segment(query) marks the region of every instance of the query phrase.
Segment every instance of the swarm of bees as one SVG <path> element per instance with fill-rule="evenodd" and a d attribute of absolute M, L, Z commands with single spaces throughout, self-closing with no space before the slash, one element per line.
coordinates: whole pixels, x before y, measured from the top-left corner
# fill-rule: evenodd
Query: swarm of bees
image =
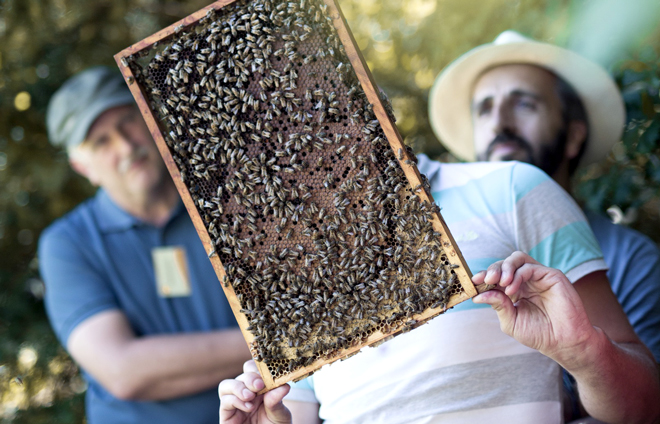
<path fill-rule="evenodd" d="M 442 247 L 445 241 L 430 223 L 438 206 L 420 199 L 419 192 L 430 190 L 427 179 L 411 188 L 401 166 L 414 166 L 416 159 L 410 148 L 393 149 L 386 138 L 321 0 L 276 1 L 272 0 L 238 1 L 211 11 L 194 25 L 176 28 L 174 35 L 140 54 L 123 59 L 132 70 L 164 132 L 164 136 L 182 178 L 215 245 L 208 257 L 218 256 L 226 272 L 222 284 L 236 295 L 253 337 L 250 347 L 256 360 L 264 362 L 275 379 L 361 343 L 375 332 L 405 331 L 415 326 L 414 316 L 430 308 L 445 310 L 449 298 L 462 290 L 454 269 L 460 265 L 450 262 Z"/>

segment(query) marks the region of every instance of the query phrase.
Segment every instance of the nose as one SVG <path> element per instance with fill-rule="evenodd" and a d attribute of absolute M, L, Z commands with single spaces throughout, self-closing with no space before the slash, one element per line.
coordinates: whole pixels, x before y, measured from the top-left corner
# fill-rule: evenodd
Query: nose
<path fill-rule="evenodd" d="M 118 150 L 123 154 L 127 155 L 131 154 L 136 147 L 135 143 L 130 135 L 124 131 L 120 129 L 116 130 L 114 140 Z"/>
<path fill-rule="evenodd" d="M 512 114 L 511 105 L 506 101 L 502 101 L 497 104 L 495 109 L 495 113 L 493 113 L 493 119 L 492 126 L 494 134 L 500 134 L 504 132 L 511 132 L 515 133 L 515 127 L 513 118 Z"/>

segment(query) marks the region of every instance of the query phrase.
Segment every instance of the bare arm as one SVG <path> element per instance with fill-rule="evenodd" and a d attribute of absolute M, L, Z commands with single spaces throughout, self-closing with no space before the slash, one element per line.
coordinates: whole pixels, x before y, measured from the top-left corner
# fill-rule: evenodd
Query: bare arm
<path fill-rule="evenodd" d="M 68 339 L 67 348 L 77 362 L 115 396 L 122 399 L 141 400 L 164 400 L 192 394 L 214 387 L 223 379 L 233 377 L 240 373 L 243 362 L 251 356 L 240 331 L 236 329 L 202 333 L 136 337 L 123 313 L 117 310 L 103 311 L 87 319 L 77 326 Z"/>
<path fill-rule="evenodd" d="M 646 411 L 650 414 L 641 420 L 646 423 L 655 410 L 655 423 L 660 419 L 660 395 L 658 371 L 653 356 L 646 346 L 639 340 L 611 289 L 605 271 L 590 274 L 579 280 L 573 285 L 581 298 L 590 321 L 594 327 L 596 336 L 592 346 L 593 351 L 586 351 L 583 359 L 590 362 L 586 365 L 578 362 L 574 365 L 574 369 L 567 369 L 576 379 L 581 402 L 589 414 L 601 420 L 616 422 L 636 422 L 625 417 L 633 417 L 641 411 Z M 655 376 L 655 388 L 652 384 L 646 391 L 638 388 L 645 387 L 650 376 Z"/>
<path fill-rule="evenodd" d="M 496 310 L 502 330 L 524 344 L 537 350 L 556 361 L 576 378 L 584 406 L 593 417 L 611 423 L 642 423 L 657 422 L 660 418 L 660 384 L 654 362 L 650 353 L 637 338 L 612 294 L 604 272 L 593 273 L 576 282 L 574 287 L 560 271 L 545 267 L 524 253 L 516 252 L 505 260 L 495 263 L 485 272 L 477 273 L 472 280 L 477 284 L 496 284 L 498 289 L 479 294 L 473 301 L 489 304 Z"/>

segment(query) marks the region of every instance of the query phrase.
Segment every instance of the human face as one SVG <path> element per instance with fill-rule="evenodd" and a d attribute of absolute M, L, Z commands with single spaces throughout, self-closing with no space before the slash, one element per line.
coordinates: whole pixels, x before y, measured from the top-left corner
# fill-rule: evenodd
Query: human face
<path fill-rule="evenodd" d="M 477 159 L 488 161 L 517 160 L 536 165 L 552 176 L 564 160 L 564 147 L 566 143 L 566 124 L 562 116 L 562 104 L 556 89 L 556 76 L 544 69 L 531 65 L 501 65 L 482 74 L 475 86 L 472 99 L 472 113 L 474 142 Z"/>
<path fill-rule="evenodd" d="M 166 169 L 147 127 L 135 106 L 127 105 L 110 109 L 101 114 L 93 123 L 84 142 L 70 153 L 70 161 L 75 170 L 85 177 L 94 185 L 102 187 L 117 201 L 121 203 L 129 202 L 133 199 L 146 197 L 161 184 L 167 176 Z"/>

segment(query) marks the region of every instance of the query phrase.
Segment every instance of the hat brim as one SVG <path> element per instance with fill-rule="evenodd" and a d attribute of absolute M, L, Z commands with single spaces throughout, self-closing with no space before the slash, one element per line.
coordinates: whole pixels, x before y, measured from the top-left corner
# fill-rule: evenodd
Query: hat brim
<path fill-rule="evenodd" d="M 507 64 L 529 64 L 546 68 L 565 80 L 573 87 L 583 102 L 589 123 L 589 136 L 586 149 L 580 162 L 581 166 L 602 160 L 606 157 L 614 143 L 620 139 L 625 122 L 625 110 L 622 97 L 614 81 L 602 67 L 571 51 L 549 44 L 532 41 L 499 44 L 487 44 L 476 48 L 466 53 L 443 70 L 434 83 L 429 96 L 429 116 L 432 127 L 436 135 L 452 154 L 463 160 L 474 161 L 476 157 L 474 149 L 471 110 L 471 96 L 475 82 L 488 69 Z"/>
<path fill-rule="evenodd" d="M 105 112 L 113 108 L 128 105 L 135 105 L 135 101 L 129 90 L 125 92 L 118 93 L 113 97 L 106 98 L 98 101 L 90 107 L 85 109 L 79 118 L 75 129 L 66 141 L 66 147 L 71 148 L 75 147 L 83 143 L 87 137 L 89 130 L 97 119 Z"/>

